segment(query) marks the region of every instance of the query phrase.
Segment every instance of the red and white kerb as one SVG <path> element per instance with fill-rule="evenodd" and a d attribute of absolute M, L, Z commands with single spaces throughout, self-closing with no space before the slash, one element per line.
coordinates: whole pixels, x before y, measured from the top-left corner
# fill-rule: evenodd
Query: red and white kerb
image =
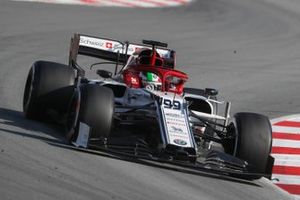
<path fill-rule="evenodd" d="M 275 160 L 272 177 L 277 179 L 280 181 L 275 181 L 275 184 L 293 195 L 294 195 L 295 199 L 300 199 L 300 115 L 291 115 L 293 116 L 288 116 L 271 120 L 272 124 L 273 134 L 273 141 L 272 154 Z"/>

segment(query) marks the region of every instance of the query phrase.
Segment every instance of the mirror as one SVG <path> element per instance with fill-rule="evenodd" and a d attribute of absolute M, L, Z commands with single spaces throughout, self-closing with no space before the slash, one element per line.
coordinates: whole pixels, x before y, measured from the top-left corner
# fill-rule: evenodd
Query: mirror
<path fill-rule="evenodd" d="M 97 73 L 100 77 L 105 78 L 111 78 L 112 76 L 112 72 L 104 70 L 99 69 L 98 71 L 97 69 Z"/>
<path fill-rule="evenodd" d="M 214 96 L 218 95 L 218 90 L 211 88 L 205 88 L 205 94 L 209 95 L 210 96 Z"/>

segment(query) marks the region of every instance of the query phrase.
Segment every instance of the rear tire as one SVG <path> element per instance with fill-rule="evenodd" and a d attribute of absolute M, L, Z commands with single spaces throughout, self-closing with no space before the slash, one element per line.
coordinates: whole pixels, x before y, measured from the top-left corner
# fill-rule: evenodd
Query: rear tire
<path fill-rule="evenodd" d="M 272 145 L 272 130 L 271 125 L 269 119 L 265 116 L 259 114 L 253 113 L 237 113 L 234 117 L 235 121 L 236 133 L 237 137 L 236 156 L 248 162 L 249 164 L 249 171 L 255 173 L 260 173 L 264 174 L 268 172 L 268 167 L 269 169 L 268 163 Z"/>
<path fill-rule="evenodd" d="M 68 66 L 59 63 L 44 61 L 38 61 L 33 64 L 30 70 L 28 75 L 25 87 L 23 99 L 23 111 L 26 118 L 38 120 L 44 119 L 46 110 L 48 107 L 61 111 L 65 111 L 72 93 L 75 78 L 75 74 L 73 69 Z"/>
<path fill-rule="evenodd" d="M 79 111 L 78 118 L 75 123 L 75 127 L 73 133 L 71 128 L 67 133 L 67 139 L 71 142 L 76 140 L 79 134 L 79 130 L 80 122 L 87 124 L 91 128 L 90 133 L 90 138 L 99 139 L 108 137 L 111 131 L 113 121 L 114 105 L 114 95 L 112 90 L 108 88 L 97 85 L 88 84 L 80 86 L 80 90 L 81 93 L 80 98 L 80 106 Z M 73 112 L 71 108 L 70 116 L 74 115 L 74 109 L 76 109 L 76 106 L 73 106 Z M 78 97 L 75 96 L 74 101 L 78 101 Z M 69 120 L 71 124 L 75 121 Z M 73 105 L 77 105 L 74 102 Z"/>

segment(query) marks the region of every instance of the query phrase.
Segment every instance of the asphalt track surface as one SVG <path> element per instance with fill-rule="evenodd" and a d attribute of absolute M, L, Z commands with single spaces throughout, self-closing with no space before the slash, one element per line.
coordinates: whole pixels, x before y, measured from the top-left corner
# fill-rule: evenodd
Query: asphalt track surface
<path fill-rule="evenodd" d="M 80 152 L 60 147 L 65 142 L 60 127 L 27 120 L 22 116 L 22 97 L 26 77 L 31 64 L 36 60 L 42 59 L 67 63 L 69 40 L 72 34 L 76 32 L 138 42 L 142 39 L 158 39 L 169 43 L 171 48 L 177 49 L 178 61 L 178 68 L 190 74 L 189 86 L 202 87 L 214 87 L 220 90 L 220 98 L 232 101 L 232 114 L 239 111 L 247 111 L 263 113 L 272 118 L 300 112 L 300 81 L 299 77 L 300 49 L 300 5 L 295 1 L 287 0 L 285 5 L 276 0 L 199 0 L 188 6 L 176 8 L 138 9 L 114 8 L 100 8 L 64 5 L 15 2 L 0 1 L 0 159 L 0 189 L 1 199 L 155 199 L 198 199 L 208 200 L 227 199 L 291 199 L 288 195 L 265 179 L 249 182 L 231 181 L 203 175 L 198 176 Z"/>

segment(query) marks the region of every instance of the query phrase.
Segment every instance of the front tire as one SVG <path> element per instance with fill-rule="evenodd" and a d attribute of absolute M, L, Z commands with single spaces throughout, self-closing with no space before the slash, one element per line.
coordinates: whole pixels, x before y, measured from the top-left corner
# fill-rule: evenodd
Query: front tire
<path fill-rule="evenodd" d="M 236 135 L 237 137 L 236 156 L 248 162 L 250 167 L 249 166 L 249 171 L 255 173 L 259 173 L 263 174 L 268 173 L 269 163 L 269 158 L 271 150 L 272 144 L 272 130 L 271 125 L 269 119 L 265 116 L 259 114 L 253 113 L 237 113 L 234 117 L 235 121 Z"/>
<path fill-rule="evenodd" d="M 90 127 L 90 139 L 99 139 L 108 137 L 110 134 L 113 122 L 114 104 L 114 95 L 112 90 L 108 88 L 102 86 L 90 84 L 87 84 L 80 86 L 80 95 L 75 95 L 71 104 L 70 114 L 69 116 L 71 124 L 67 125 L 69 127 L 72 127 L 72 123 L 75 122 L 73 130 L 69 128 L 67 132 L 67 139 L 71 142 L 75 142 L 78 136 L 80 123 L 84 123 Z M 76 109 L 74 113 L 74 109 L 78 108 L 76 105 L 80 102 L 80 107 L 77 111 L 78 113 L 77 118 L 76 115 Z M 75 116 L 78 120 L 72 120 Z"/>

